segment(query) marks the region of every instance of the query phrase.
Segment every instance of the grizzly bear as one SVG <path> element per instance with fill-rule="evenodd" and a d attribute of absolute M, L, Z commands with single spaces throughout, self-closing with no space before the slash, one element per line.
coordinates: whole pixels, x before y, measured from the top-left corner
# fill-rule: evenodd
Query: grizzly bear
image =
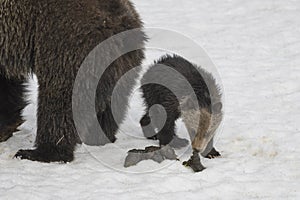
<path fill-rule="evenodd" d="M 0 142 L 7 140 L 23 121 L 21 114 L 23 109 L 27 104 L 24 95 L 26 91 L 25 84 L 29 74 L 36 74 L 39 86 L 38 92 L 37 131 L 34 149 L 17 151 L 16 157 L 33 161 L 50 162 L 56 161 L 69 162 L 73 160 L 73 154 L 76 144 L 81 142 L 75 127 L 72 112 L 72 91 L 76 75 L 83 61 L 98 44 L 116 34 L 129 30 L 142 28 L 142 22 L 132 3 L 128 0 L 4 0 L 0 0 Z M 123 74 L 140 65 L 144 57 L 143 49 L 146 37 L 141 29 L 135 37 L 135 42 L 139 44 L 140 48 L 123 55 L 110 64 L 101 78 L 96 93 L 96 110 L 98 121 L 109 140 L 113 143 L 120 123 L 115 121 L 112 115 L 110 98 L 114 87 Z M 129 94 L 135 83 L 135 78 L 125 83 L 126 91 L 122 93 L 122 103 L 118 111 L 121 118 L 125 115 Z M 99 55 L 101 59 L 106 60 L 110 51 L 119 52 L 128 41 L 120 40 L 106 50 L 108 55 Z M 138 77 L 138 69 L 135 76 Z"/>
<path fill-rule="evenodd" d="M 182 147 L 181 142 L 185 143 L 184 139 L 178 138 L 175 133 L 175 121 L 181 116 L 192 140 L 193 155 L 189 161 L 183 164 L 191 167 L 194 171 L 200 171 L 204 169 L 200 161 L 199 152 L 205 157 L 210 158 L 220 156 L 219 152 L 213 147 L 213 137 L 222 120 L 222 98 L 220 88 L 212 75 L 202 68 L 195 65 L 183 58 L 177 55 L 166 55 L 156 61 L 144 75 L 141 81 L 141 87 L 146 108 L 146 112 L 140 121 L 144 134 L 147 138 L 159 140 L 160 146 L 169 145 Z M 166 118 L 164 121 L 162 117 L 163 109 L 166 114 Z M 193 98 L 193 93 L 195 96 L 195 101 Z M 158 105 L 163 107 L 154 107 Z"/>

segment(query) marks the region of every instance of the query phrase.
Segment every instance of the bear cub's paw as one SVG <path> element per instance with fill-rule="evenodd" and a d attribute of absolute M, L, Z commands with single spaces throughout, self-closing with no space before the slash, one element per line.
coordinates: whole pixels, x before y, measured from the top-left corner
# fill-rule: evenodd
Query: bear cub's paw
<path fill-rule="evenodd" d="M 221 157 L 221 155 L 214 147 L 205 157 L 205 158 L 212 159 L 219 157 Z"/>
<path fill-rule="evenodd" d="M 192 159 L 189 160 L 184 162 L 183 161 L 183 165 L 186 167 L 190 167 L 194 172 L 200 172 L 204 170 L 205 169 L 206 169 L 201 163 L 200 161 L 198 162 Z"/>

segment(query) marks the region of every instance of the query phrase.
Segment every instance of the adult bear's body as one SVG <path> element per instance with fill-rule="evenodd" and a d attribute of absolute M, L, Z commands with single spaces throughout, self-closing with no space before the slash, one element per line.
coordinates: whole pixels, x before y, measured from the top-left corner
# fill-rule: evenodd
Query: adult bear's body
<path fill-rule="evenodd" d="M 32 150 L 20 150 L 16 155 L 21 158 L 45 162 L 58 161 L 72 161 L 75 144 L 80 142 L 75 129 L 72 114 L 72 91 L 76 75 L 81 64 L 90 51 L 101 42 L 117 33 L 135 28 L 141 28 L 142 24 L 139 17 L 131 3 L 127 0 L 34 0 L 0 0 L 0 79 L 1 86 L 8 85 L 7 87 L 0 87 L 0 121 L 0 141 L 7 139 L 22 121 L 20 114 L 25 105 L 23 84 L 30 73 L 36 73 L 39 84 L 36 149 Z M 143 50 L 141 49 L 129 53 L 119 58 L 112 63 L 100 80 L 97 90 L 97 104 L 96 109 L 99 122 L 110 141 L 114 142 L 118 126 L 113 120 L 110 108 L 110 98 L 113 87 L 120 77 L 129 70 L 139 65 L 144 57 Z M 120 109 L 121 117 L 125 113 L 128 95 L 135 82 L 134 78 L 126 83 L 127 91 L 123 103 Z M 117 41 L 119 45 L 112 46 L 108 51 L 118 52 L 125 41 Z M 142 48 L 145 40 L 144 35 L 141 31 L 136 39 Z M 100 57 L 105 60 L 105 55 Z"/>

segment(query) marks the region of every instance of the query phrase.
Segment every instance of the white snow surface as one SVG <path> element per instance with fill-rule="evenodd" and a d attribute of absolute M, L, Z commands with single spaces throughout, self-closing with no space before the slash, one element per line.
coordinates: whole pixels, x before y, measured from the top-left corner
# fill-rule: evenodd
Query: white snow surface
<path fill-rule="evenodd" d="M 187 35 L 205 49 L 217 67 L 224 87 L 225 101 L 225 119 L 221 130 L 216 137 L 215 146 L 223 156 L 212 160 L 201 159 L 207 170 L 196 174 L 181 164 L 190 154 L 191 150 L 184 151 L 180 162 L 166 161 L 160 164 L 150 161 L 144 161 L 129 169 L 122 168 L 127 149 L 144 147 L 158 143 L 142 138 L 142 131 L 138 123 L 143 111 L 142 101 L 139 93 L 135 92 L 131 100 L 128 116 L 117 135 L 118 139 L 116 143 L 98 147 L 77 146 L 74 162 L 66 164 L 56 163 L 49 164 L 13 159 L 14 154 L 20 149 L 33 148 L 36 129 L 36 109 L 37 103 L 36 80 L 29 83 L 31 103 L 24 112 L 26 123 L 22 125 L 21 130 L 6 142 L 0 144 L 0 199 L 128 199 L 132 200 L 151 199 L 300 199 L 300 127 L 300 0 L 254 0 L 250 1 L 238 0 L 211 1 L 197 0 L 133 0 L 146 26 L 171 29 Z M 147 49 L 147 58 L 144 63 L 146 67 L 163 53 Z M 179 120 L 177 130 L 180 136 L 186 134 L 185 128 Z M 173 41 L 175 46 L 180 41 Z"/>

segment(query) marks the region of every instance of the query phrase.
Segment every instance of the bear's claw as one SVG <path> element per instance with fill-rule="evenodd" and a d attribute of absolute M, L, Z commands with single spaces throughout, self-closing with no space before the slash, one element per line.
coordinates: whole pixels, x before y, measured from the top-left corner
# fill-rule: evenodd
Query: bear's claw
<path fill-rule="evenodd" d="M 41 146 L 36 149 L 32 150 L 20 150 L 16 153 L 15 158 L 25 159 L 33 161 L 46 162 L 46 163 L 53 162 L 65 162 L 63 163 L 71 162 L 74 158 L 73 154 L 73 150 L 66 147 L 62 147 L 46 145 L 45 146 Z"/>
<path fill-rule="evenodd" d="M 221 155 L 214 147 L 205 157 L 205 158 L 212 159 L 216 158 L 221 156 Z"/>

